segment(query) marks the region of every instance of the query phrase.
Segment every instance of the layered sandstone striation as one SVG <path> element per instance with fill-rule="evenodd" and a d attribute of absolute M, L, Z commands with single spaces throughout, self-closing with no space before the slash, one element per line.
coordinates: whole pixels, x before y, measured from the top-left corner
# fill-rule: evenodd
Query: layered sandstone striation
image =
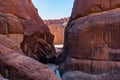
<path fill-rule="evenodd" d="M 4 0 L 6 1 L 0 0 L 0 12 L 6 14 L 10 15 L 5 17 L 0 17 L 0 23 L 2 26 L 2 27 L 0 26 L 0 33 L 2 33 L 7 36 L 13 39 L 13 40 L 17 40 L 22 49 L 25 54 L 26 55 L 38 60 L 42 62 L 46 62 L 53 57 L 54 57 L 55 53 L 55 51 L 53 45 L 53 41 L 54 37 L 50 32 L 50 31 L 46 25 L 44 24 L 42 20 L 39 16 L 37 12 L 37 10 L 32 3 L 32 1 L 30 0 Z M 23 31 L 21 29 L 23 26 Z M 22 35 L 21 36 L 21 31 L 22 31 Z M 23 34 L 24 31 L 24 36 Z M 20 43 L 21 42 L 23 43 Z"/>
<path fill-rule="evenodd" d="M 101 74 L 95 75 L 88 74 L 78 71 L 73 71 L 67 72 L 63 75 L 62 80 L 81 80 L 79 79 L 84 80 L 119 80 L 120 78 L 119 73 L 120 75 L 120 70 L 118 69 L 114 70 L 113 70 L 109 72 Z"/>
<path fill-rule="evenodd" d="M 0 11 L 0 34 L 1 34 L 8 37 L 16 42 L 20 48 L 20 45 L 23 40 L 23 27 L 21 23 L 20 22 L 17 17 L 11 14 L 1 13 Z"/>
<path fill-rule="evenodd" d="M 86 73 L 93 74 L 102 74 L 120 68 L 120 34 L 120 0 L 115 0 L 117 1 L 111 0 L 75 0 L 72 14 L 69 22 L 68 25 L 65 30 L 65 38 L 64 51 L 63 56 L 65 61 L 63 63 L 60 67 L 60 69 L 62 73 L 73 70 L 78 70 Z"/>
<path fill-rule="evenodd" d="M 51 33 L 54 34 L 54 44 L 63 44 L 64 42 L 64 31 L 66 27 L 69 20 L 69 18 L 63 18 L 59 19 L 49 20 L 44 20 L 44 22 L 49 28 Z"/>
<path fill-rule="evenodd" d="M 46 66 L 39 62 L 35 60 L 20 53 L 19 50 L 20 50 L 17 45 L 16 42 L 15 42 L 9 38 L 6 37 L 2 35 L 0 35 L 0 39 L 5 39 L 5 41 L 0 41 L 0 68 L 1 66 L 0 71 L 0 73 L 6 78 L 10 80 L 60 80 L 55 74 L 55 73 Z M 6 80 L 4 79 L 3 79 L 0 75 L 0 80 Z M 8 43 L 4 44 L 6 43 L 4 42 L 10 42 Z M 11 47 L 7 46 L 10 45 L 11 45 Z M 12 45 L 10 44 L 13 43 Z"/>
<path fill-rule="evenodd" d="M 113 1 L 115 0 L 88 0 L 90 1 L 86 0 L 82 0 L 78 1 L 80 0 L 75 0 L 74 3 L 74 5 L 71 17 L 71 18 L 69 19 L 74 20 L 78 18 L 82 17 L 96 13 L 102 12 L 103 11 L 107 11 L 112 9 L 119 8 L 120 4 L 120 1 L 119 0 Z"/>

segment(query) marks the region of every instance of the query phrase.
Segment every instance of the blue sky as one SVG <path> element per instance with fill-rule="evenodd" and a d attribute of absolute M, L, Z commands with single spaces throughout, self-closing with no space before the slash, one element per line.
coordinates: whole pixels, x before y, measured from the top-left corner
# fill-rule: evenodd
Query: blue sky
<path fill-rule="evenodd" d="M 59 19 L 65 17 L 69 17 L 71 14 L 72 9 L 74 0 L 32 0 L 33 3 L 38 10 L 39 14 L 40 15 L 42 19 Z"/>

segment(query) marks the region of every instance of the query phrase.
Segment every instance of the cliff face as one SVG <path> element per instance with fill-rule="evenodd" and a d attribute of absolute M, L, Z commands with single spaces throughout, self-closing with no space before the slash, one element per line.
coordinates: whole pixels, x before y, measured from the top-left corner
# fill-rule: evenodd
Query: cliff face
<path fill-rule="evenodd" d="M 89 0 L 91 1 L 86 0 L 82 0 L 78 1 L 80 0 L 75 0 L 74 5 L 72 12 L 71 19 L 72 20 L 82 17 L 92 14 L 101 12 L 106 11 L 117 8 L 119 8 L 120 4 L 120 1 L 119 0 L 113 1 L 115 0 Z"/>
<path fill-rule="evenodd" d="M 63 19 L 49 20 L 44 20 L 44 22 L 49 28 L 51 33 L 54 34 L 54 44 L 63 44 L 64 42 L 64 33 L 65 27 L 66 27 L 69 20 L 69 18 L 61 18 Z"/>
<path fill-rule="evenodd" d="M 46 26 L 38 15 L 37 11 L 30 0 L 0 0 L 0 73 L 2 76 L 11 80 L 51 80 L 56 79 L 54 80 L 59 80 L 51 70 L 49 70 L 49 68 L 39 62 L 38 62 L 35 60 L 34 59 L 37 59 L 38 61 L 45 62 L 49 62 L 51 58 L 53 58 L 55 55 L 55 51 L 53 45 L 53 41 L 54 37 L 50 32 L 49 28 Z M 34 58 L 33 60 L 30 57 Z"/>
<path fill-rule="evenodd" d="M 32 0 L 3 0 L 5 1 L 1 0 L 0 1 L 0 12 L 3 13 L 10 14 L 16 16 L 20 22 L 23 28 L 24 35 L 23 39 L 20 40 L 22 40 L 21 47 L 23 51 L 26 55 L 34 58 L 42 62 L 46 62 L 47 59 L 49 59 L 54 56 L 55 52 L 53 45 L 53 41 L 54 37 L 50 32 L 47 26 L 46 26 L 38 15 L 37 10 L 33 5 L 31 1 Z M 19 27 L 17 26 L 16 26 L 17 28 Z M 9 27 L 12 28 L 14 27 Z"/>
<path fill-rule="evenodd" d="M 79 70 L 86 73 L 95 74 L 99 74 L 103 73 L 108 72 L 114 69 L 120 68 L 120 44 L 120 4 L 120 0 L 115 0 L 117 1 L 111 0 L 75 0 L 72 14 L 68 26 L 66 27 L 65 34 L 64 55 L 65 59 L 65 60 L 63 64 L 60 68 L 63 73 L 67 71 Z"/>

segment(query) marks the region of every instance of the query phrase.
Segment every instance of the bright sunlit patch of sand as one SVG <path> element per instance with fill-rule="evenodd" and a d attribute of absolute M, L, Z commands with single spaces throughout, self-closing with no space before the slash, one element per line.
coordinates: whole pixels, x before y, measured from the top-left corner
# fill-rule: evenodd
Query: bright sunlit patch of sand
<path fill-rule="evenodd" d="M 61 45 L 54 45 L 56 49 L 57 48 L 63 48 L 63 44 L 59 44 Z"/>

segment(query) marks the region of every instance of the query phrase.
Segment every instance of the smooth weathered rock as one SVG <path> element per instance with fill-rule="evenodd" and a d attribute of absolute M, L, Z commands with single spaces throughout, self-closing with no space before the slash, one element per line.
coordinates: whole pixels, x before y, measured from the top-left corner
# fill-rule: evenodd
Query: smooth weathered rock
<path fill-rule="evenodd" d="M 4 35 L 15 41 L 18 45 L 20 48 L 20 45 L 23 40 L 23 27 L 19 20 L 16 16 L 9 14 L 1 13 L 0 11 L 0 34 Z"/>
<path fill-rule="evenodd" d="M 67 61 L 63 62 L 65 63 L 59 66 L 61 67 L 59 68 L 62 74 L 68 71 L 80 71 L 91 74 L 100 74 L 111 71 L 113 69 L 115 69 L 120 68 L 120 62 L 118 61 L 109 61 L 97 60 L 93 60 L 79 59 L 73 58 L 69 58 L 65 60 Z"/>
<path fill-rule="evenodd" d="M 62 18 L 62 19 L 48 20 L 44 20 L 44 22 L 49 28 L 52 34 L 54 34 L 54 44 L 63 44 L 64 42 L 64 33 L 65 27 L 66 27 L 69 20 L 69 18 Z"/>
<path fill-rule="evenodd" d="M 89 15 L 96 13 L 98 13 L 103 11 L 112 10 L 110 9 L 120 8 L 120 0 L 115 0 L 117 1 L 111 0 L 88 0 L 90 1 L 86 0 L 75 0 L 73 9 L 72 14 L 70 20 L 73 20 L 84 16 Z"/>
<path fill-rule="evenodd" d="M 18 53 L 22 54 L 23 56 L 24 54 L 16 42 L 9 38 L 2 35 L 0 35 L 0 44 L 14 50 Z"/>
<path fill-rule="evenodd" d="M 74 71 L 74 70 L 92 74 L 101 74 L 109 72 L 116 69 L 120 68 L 120 34 L 120 0 L 115 0 L 117 1 L 111 0 L 75 0 L 73 9 L 71 17 L 67 27 L 66 26 L 65 33 L 65 38 L 63 54 L 63 62 L 59 68 L 62 74 L 68 71 Z"/>
<path fill-rule="evenodd" d="M 1 69 L 0 67 L 0 72 L 4 77 L 9 79 L 12 80 L 60 80 L 55 74 L 55 73 L 46 66 L 33 59 L 26 56 L 22 55 L 13 49 L 8 47 L 9 46 L 5 46 L 5 45 L 0 43 L 0 65 Z M 10 42 L 8 38 L 6 36 L 6 41 Z M 17 44 L 12 44 L 14 45 L 10 47 L 13 47 Z M 2 38 L 1 36 L 0 38 Z M 12 43 L 14 43 L 13 41 Z"/>
<path fill-rule="evenodd" d="M 18 18 L 21 23 L 23 27 L 24 33 L 24 38 L 21 44 L 21 47 L 23 51 L 26 55 L 39 60 L 39 61 L 44 62 L 46 62 L 41 59 L 42 58 L 46 60 L 47 60 L 51 59 L 54 55 L 55 57 L 55 50 L 53 45 L 53 41 L 54 37 L 50 32 L 48 28 L 43 22 L 41 18 L 39 16 L 37 10 L 32 3 L 32 1 L 30 0 L 10 0 L 12 1 L 7 0 L 3 1 L 4 0 L 0 0 L 0 12 L 2 13 L 11 14 L 17 17 L 18 17 Z M 48 47 L 50 48 L 46 50 L 47 49 L 43 47 L 46 45 L 40 41 L 42 38 L 47 45 L 47 47 Z M 51 54 L 48 59 L 47 57 L 46 59 L 46 55 L 44 55 L 44 52 L 46 52 L 46 54 Z M 13 29 L 11 29 L 17 31 L 13 26 Z M 40 44 L 44 44 L 43 46 L 38 45 Z M 38 39 L 39 39 L 40 39 L 39 41 Z"/>
<path fill-rule="evenodd" d="M 68 31 L 67 29 L 68 36 L 67 34 L 67 39 L 65 43 L 65 49 L 66 55 L 69 55 L 69 57 L 73 57 L 81 59 L 85 59 L 102 60 L 112 60 L 119 61 L 120 47 L 120 36 L 119 38 L 120 30 L 120 8 L 118 9 L 116 9 L 103 12 L 99 13 L 98 13 L 84 17 L 78 19 L 71 22 L 72 23 L 68 26 L 70 27 Z"/>
<path fill-rule="evenodd" d="M 72 71 L 64 73 L 63 78 L 62 76 L 62 80 L 119 80 L 120 78 L 120 70 L 118 69 L 114 70 L 113 70 L 109 72 L 101 74 L 93 75 L 95 74 L 89 74 L 78 71 Z"/>

